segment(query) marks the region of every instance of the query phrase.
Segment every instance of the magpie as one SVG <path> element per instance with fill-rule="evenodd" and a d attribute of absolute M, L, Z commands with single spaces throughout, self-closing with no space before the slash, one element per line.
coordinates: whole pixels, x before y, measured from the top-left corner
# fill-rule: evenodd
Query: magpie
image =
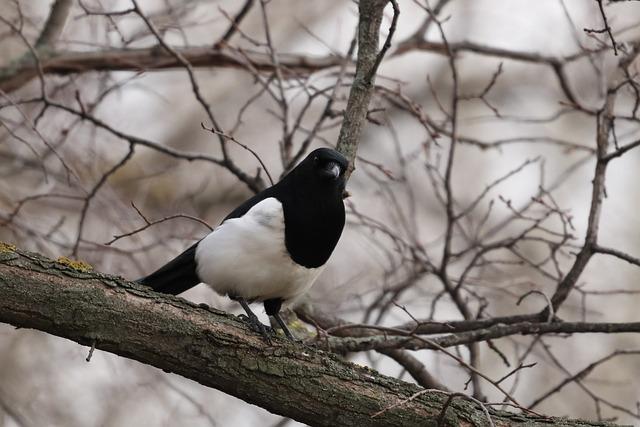
<path fill-rule="evenodd" d="M 268 340 L 266 329 L 249 307 L 251 302 L 263 302 L 266 313 L 275 319 L 289 339 L 295 339 L 279 314 L 282 305 L 291 305 L 310 288 L 323 269 L 338 242 L 345 224 L 343 197 L 348 160 L 334 149 L 320 148 L 313 151 L 277 183 L 253 196 L 233 210 L 214 230 L 156 271 L 137 281 L 161 293 L 177 295 L 201 283 L 208 285 L 219 294 L 225 295 L 238 302 L 245 311 L 250 325 Z"/>

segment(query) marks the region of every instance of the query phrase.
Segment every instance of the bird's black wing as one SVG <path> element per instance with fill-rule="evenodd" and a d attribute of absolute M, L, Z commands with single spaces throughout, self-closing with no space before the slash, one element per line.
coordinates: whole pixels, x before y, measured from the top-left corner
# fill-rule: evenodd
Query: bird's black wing
<path fill-rule="evenodd" d="M 194 244 L 182 253 L 153 273 L 136 281 L 139 283 L 148 286 L 158 292 L 176 295 L 181 293 L 201 283 L 196 271 L 196 265 L 195 254 L 198 243 Z"/>
<path fill-rule="evenodd" d="M 181 293 L 199 284 L 201 281 L 197 274 L 196 249 L 199 243 L 197 242 L 175 258 L 163 266 L 153 273 L 143 278 L 137 280 L 138 283 L 148 286 L 158 292 L 176 295 Z M 222 222 L 228 219 L 241 217 L 252 207 L 261 201 L 269 197 L 273 197 L 273 187 L 270 187 L 247 200 L 231 212 Z"/>

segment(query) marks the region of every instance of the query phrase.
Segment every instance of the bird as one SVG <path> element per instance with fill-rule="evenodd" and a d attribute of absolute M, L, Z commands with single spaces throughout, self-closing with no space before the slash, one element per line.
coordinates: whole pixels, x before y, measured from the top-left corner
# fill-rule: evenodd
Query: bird
<path fill-rule="evenodd" d="M 282 307 L 291 305 L 309 290 L 325 266 L 340 239 L 345 223 L 345 211 L 343 199 L 349 162 L 340 152 L 329 148 L 317 148 L 278 182 L 254 195 L 229 213 L 217 227 L 168 263 L 137 282 L 162 293 L 177 295 L 201 283 L 206 284 L 219 294 L 238 302 L 246 312 L 248 324 L 269 342 L 267 330 L 250 308 L 249 303 L 262 302 L 267 315 L 272 316 L 289 339 L 296 340 L 279 314 Z"/>

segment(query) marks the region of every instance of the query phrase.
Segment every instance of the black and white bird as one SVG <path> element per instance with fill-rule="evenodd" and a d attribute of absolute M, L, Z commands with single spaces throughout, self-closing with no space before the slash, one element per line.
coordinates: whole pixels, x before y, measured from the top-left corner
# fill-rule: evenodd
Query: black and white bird
<path fill-rule="evenodd" d="M 289 339 L 294 338 L 279 314 L 282 305 L 292 303 L 310 289 L 331 255 L 341 235 L 345 222 L 343 195 L 348 160 L 336 150 L 321 148 L 315 150 L 277 183 L 252 197 L 233 210 L 213 231 L 155 272 L 137 281 L 159 292 L 177 295 L 201 283 L 207 284 L 216 292 L 239 302 L 246 312 L 252 327 L 266 336 L 266 330 L 249 307 L 248 302 L 263 302 L 266 313 L 275 318 Z"/>

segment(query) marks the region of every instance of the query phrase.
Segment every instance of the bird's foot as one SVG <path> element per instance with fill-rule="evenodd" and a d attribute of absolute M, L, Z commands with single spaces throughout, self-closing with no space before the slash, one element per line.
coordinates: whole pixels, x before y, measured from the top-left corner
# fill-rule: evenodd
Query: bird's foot
<path fill-rule="evenodd" d="M 259 320 L 256 316 L 250 316 L 242 314 L 238 316 L 242 319 L 247 323 L 251 330 L 261 335 L 266 343 L 271 344 L 271 338 L 274 334 L 274 331 L 269 327 L 265 325 L 261 322 Z"/>

